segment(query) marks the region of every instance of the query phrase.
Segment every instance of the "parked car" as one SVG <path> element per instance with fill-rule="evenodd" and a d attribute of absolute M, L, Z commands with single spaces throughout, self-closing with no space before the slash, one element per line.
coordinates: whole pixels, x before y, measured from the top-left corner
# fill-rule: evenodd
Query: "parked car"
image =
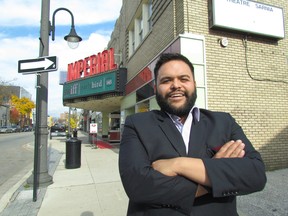
<path fill-rule="evenodd" d="M 12 126 L 12 132 L 16 132 L 14 133 L 18 132 L 21 132 L 21 130 L 20 126 L 14 125 L 16 126 Z"/>
<path fill-rule="evenodd" d="M 0 133 L 12 133 L 13 131 L 11 127 L 9 126 L 2 126 L 0 129 Z"/>
<path fill-rule="evenodd" d="M 66 136 L 66 127 L 65 125 L 57 124 L 53 125 L 55 126 L 51 126 L 50 131 L 50 139 L 52 139 L 52 137 L 62 137 Z"/>

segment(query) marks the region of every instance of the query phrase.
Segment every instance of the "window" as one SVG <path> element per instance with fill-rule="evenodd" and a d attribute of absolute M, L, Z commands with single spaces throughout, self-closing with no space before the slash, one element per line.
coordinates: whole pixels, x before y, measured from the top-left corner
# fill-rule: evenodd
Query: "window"
<path fill-rule="evenodd" d="M 151 20 L 152 14 L 152 0 L 147 0 L 138 8 L 140 8 L 136 13 L 134 21 L 132 22 L 132 26 L 130 26 L 129 35 L 129 56 L 131 56 L 135 51 L 137 47 L 141 44 L 145 37 L 149 32 L 152 28 L 152 18 Z"/>
<path fill-rule="evenodd" d="M 129 33 L 129 53 L 131 54 L 135 52 L 135 39 L 134 32 L 134 28 L 130 30 Z"/>
<path fill-rule="evenodd" d="M 143 21 L 142 16 L 139 20 L 139 42 L 140 44 L 143 40 Z"/>
<path fill-rule="evenodd" d="M 148 27 L 150 27 L 147 29 L 151 30 L 152 28 L 152 0 L 149 0 L 148 5 L 148 21 L 147 19 L 148 23 Z"/>

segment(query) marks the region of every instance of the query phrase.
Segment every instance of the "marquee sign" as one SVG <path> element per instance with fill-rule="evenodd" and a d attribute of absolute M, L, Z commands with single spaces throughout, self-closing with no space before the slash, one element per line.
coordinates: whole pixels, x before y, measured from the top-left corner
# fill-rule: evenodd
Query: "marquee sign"
<path fill-rule="evenodd" d="M 210 0 L 210 10 L 211 14 L 210 27 L 213 28 L 220 28 L 239 31 L 256 34 L 278 39 L 281 39 L 285 37 L 284 18 L 283 9 L 281 8 L 265 4 L 248 0 Z"/>
<path fill-rule="evenodd" d="M 85 79 L 78 80 L 73 82 L 65 83 L 63 86 L 63 99 L 70 99 L 89 96 L 94 95 L 111 92 L 116 90 L 116 72 L 111 72 L 109 73 L 104 73 L 100 75 Z"/>
<path fill-rule="evenodd" d="M 65 82 L 63 85 L 63 101 L 72 99 L 83 98 L 93 96 L 100 96 L 114 94 L 122 95 L 125 90 L 125 85 L 127 81 L 127 68 L 119 68 L 119 69 L 112 71 L 107 72 L 81 79 L 69 82 Z"/>

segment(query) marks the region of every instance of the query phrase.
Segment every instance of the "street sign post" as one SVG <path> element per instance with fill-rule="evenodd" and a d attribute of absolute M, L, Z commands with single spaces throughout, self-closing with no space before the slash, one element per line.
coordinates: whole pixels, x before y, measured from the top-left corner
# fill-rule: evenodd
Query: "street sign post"
<path fill-rule="evenodd" d="M 97 135 L 98 131 L 97 123 L 90 123 L 90 133 L 93 134 L 91 133 L 96 133 Z"/>
<path fill-rule="evenodd" d="M 45 56 L 47 57 L 42 57 L 34 59 L 19 60 L 18 63 L 18 73 L 28 74 L 37 73 L 47 72 L 52 71 L 56 71 L 58 68 L 58 60 L 56 56 Z"/>
<path fill-rule="evenodd" d="M 35 136 L 34 159 L 34 172 L 32 178 L 27 178 L 27 183 L 33 182 L 33 202 L 37 201 L 37 190 L 39 183 L 48 185 L 52 183 L 52 177 L 48 173 L 47 159 L 42 156 L 47 153 L 47 136 L 46 139 L 46 143 L 44 142 L 45 138 L 42 138 L 41 135 L 43 136 L 43 132 L 41 130 L 45 131 L 44 127 L 41 128 L 41 115 L 47 116 L 47 96 L 48 82 L 42 83 L 40 77 L 39 73 L 42 73 L 52 71 L 56 71 L 58 68 L 58 61 L 56 56 L 45 56 L 34 59 L 18 60 L 18 73 L 22 73 L 23 75 L 32 74 L 37 74 L 37 81 L 36 102 L 36 119 Z M 41 167 L 40 165 L 44 160 L 44 166 Z M 43 76 L 46 76 L 48 81 L 48 74 L 43 74 Z M 46 84 L 46 88 L 40 88 L 45 86 Z M 42 145 L 42 149 L 40 149 L 40 145 Z M 43 158 L 40 162 L 40 157 Z M 42 172 L 41 175 L 38 173 Z M 45 102 L 45 107 L 43 106 Z M 49 14 L 46 15 L 49 16 Z M 48 38 L 47 41 L 48 44 Z"/>
<path fill-rule="evenodd" d="M 95 148 L 97 148 L 97 138 L 98 128 L 97 123 L 90 123 L 90 134 L 92 137 L 92 144 L 93 148 L 95 143 Z"/>

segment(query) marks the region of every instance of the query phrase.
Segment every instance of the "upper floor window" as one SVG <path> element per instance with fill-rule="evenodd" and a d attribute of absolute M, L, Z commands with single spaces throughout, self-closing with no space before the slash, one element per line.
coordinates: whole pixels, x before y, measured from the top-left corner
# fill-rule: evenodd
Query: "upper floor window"
<path fill-rule="evenodd" d="M 149 30 L 153 29 L 152 28 L 152 0 L 149 0 L 148 5 L 148 22 Z"/>
<path fill-rule="evenodd" d="M 143 40 L 143 20 L 142 16 L 140 17 L 139 17 L 137 25 L 138 27 L 138 32 L 139 38 L 138 36 L 139 41 L 139 45 Z"/>
<path fill-rule="evenodd" d="M 139 10 L 137 12 L 136 10 L 136 15 L 134 21 L 130 27 L 129 34 L 129 56 L 130 56 L 134 53 L 136 49 L 142 42 L 145 37 L 149 32 L 152 28 L 152 22 L 151 18 L 152 14 L 152 0 L 147 0 L 142 3 L 142 4 Z"/>
<path fill-rule="evenodd" d="M 129 33 L 129 53 L 134 53 L 135 49 L 135 33 L 134 28 L 130 30 Z"/>

